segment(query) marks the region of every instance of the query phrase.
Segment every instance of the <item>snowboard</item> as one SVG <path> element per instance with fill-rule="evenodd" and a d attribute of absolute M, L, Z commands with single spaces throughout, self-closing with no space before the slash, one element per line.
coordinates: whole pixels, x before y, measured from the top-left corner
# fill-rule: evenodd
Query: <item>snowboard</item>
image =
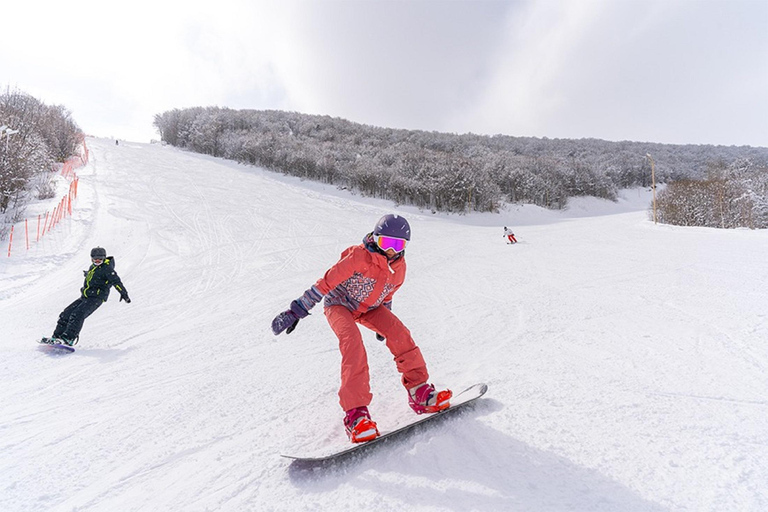
<path fill-rule="evenodd" d="M 292 459 L 292 464 L 307 468 L 317 467 L 338 462 L 353 455 L 358 455 L 383 445 L 392 440 L 401 437 L 418 426 L 433 422 L 473 402 L 485 394 L 488 388 L 486 384 L 478 383 L 453 396 L 450 401 L 450 407 L 440 412 L 424 415 L 415 421 L 397 429 L 383 433 L 378 437 L 370 441 L 353 445 L 340 451 L 318 456 L 306 456 L 280 455 L 285 458 Z"/>
<path fill-rule="evenodd" d="M 55 341 L 51 338 L 45 337 L 38 341 L 42 346 L 39 348 L 47 349 L 59 352 L 70 353 L 75 351 L 74 347 Z"/>

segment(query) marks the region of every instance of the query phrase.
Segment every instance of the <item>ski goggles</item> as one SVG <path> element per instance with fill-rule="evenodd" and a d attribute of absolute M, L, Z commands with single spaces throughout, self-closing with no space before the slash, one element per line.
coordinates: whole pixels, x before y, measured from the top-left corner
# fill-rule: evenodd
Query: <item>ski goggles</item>
<path fill-rule="evenodd" d="M 392 249 L 396 252 L 402 252 L 405 248 L 407 244 L 407 240 L 400 238 L 392 237 L 383 235 L 379 235 L 375 237 L 377 245 L 381 250 L 386 251 Z"/>
<path fill-rule="evenodd" d="M 92 262 L 95 264 L 100 264 L 104 262 L 104 258 L 92 258 Z"/>

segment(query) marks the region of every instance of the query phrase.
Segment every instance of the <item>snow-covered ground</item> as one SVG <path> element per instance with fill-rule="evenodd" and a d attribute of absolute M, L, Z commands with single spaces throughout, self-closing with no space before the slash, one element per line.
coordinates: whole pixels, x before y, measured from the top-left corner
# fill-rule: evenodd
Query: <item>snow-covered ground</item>
<path fill-rule="evenodd" d="M 80 194 L 73 215 L 30 251 L 0 258 L 0 507 L 2 511 L 135 510 L 464 510 L 768 511 L 768 232 L 669 227 L 647 220 L 648 192 L 626 191 L 619 203 L 580 199 L 566 213 L 514 206 L 499 215 L 438 216 L 245 166 L 165 147 L 90 139 L 91 163 L 80 171 Z M 339 356 L 334 337 L 320 311 L 301 322 L 293 335 L 272 336 L 270 320 L 319 277 L 347 246 L 358 243 L 379 216 L 392 210 L 408 217 L 414 235 L 408 250 L 409 276 L 393 304 L 424 352 L 434 383 L 458 390 L 477 382 L 488 382 L 489 392 L 476 407 L 339 467 L 312 473 L 294 471 L 281 453 L 314 453 L 330 445 L 346 445 L 337 398 Z M 60 310 L 77 297 L 91 246 L 106 246 L 134 302 L 120 303 L 116 294 L 86 322 L 76 353 L 57 357 L 40 350 L 35 340 L 51 333 Z M 390 353 L 370 332 L 366 334 L 375 397 L 370 410 L 383 431 L 411 417 Z M 504 225 L 515 228 L 520 244 L 507 246 L 501 232 Z"/>

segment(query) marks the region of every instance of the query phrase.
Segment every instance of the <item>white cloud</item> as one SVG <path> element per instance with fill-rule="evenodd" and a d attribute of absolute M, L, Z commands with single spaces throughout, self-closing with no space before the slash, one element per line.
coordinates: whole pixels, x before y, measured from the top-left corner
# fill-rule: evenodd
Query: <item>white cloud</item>
<path fill-rule="evenodd" d="M 547 122 L 563 105 L 567 99 L 563 95 L 563 80 L 567 78 L 562 72 L 580 40 L 592 27 L 599 2 L 589 0 L 581 2 L 544 2 L 528 3 L 524 9 L 511 12 L 505 22 L 506 37 L 501 46 L 496 49 L 494 72 L 487 84 L 479 102 L 467 113 L 457 113 L 456 126 L 467 125 L 469 130 L 481 133 L 502 133 L 512 135 L 546 135 Z"/>
<path fill-rule="evenodd" d="M 120 4 L 88 0 L 75 4 L 56 1 L 27 0 L 3 6 L 3 43 L 0 47 L 0 84 L 17 87 L 49 103 L 61 103 L 71 110 L 76 121 L 89 133 L 147 140 L 153 136 L 152 116 L 172 108 L 215 105 L 237 108 L 278 109 L 330 115 L 381 126 L 445 131 L 576 138 L 584 137 L 681 142 L 768 145 L 768 3 L 756 0 L 632 0 L 442 1 L 432 0 L 370 2 L 293 0 L 137 1 Z"/>
<path fill-rule="evenodd" d="M 626 1 L 595 0 L 587 2 L 534 2 L 527 11 L 510 18 L 509 33 L 494 79 L 486 91 L 485 100 L 465 118 L 459 116 L 457 122 L 480 132 L 574 138 L 589 137 L 681 143 L 708 143 L 768 145 L 768 95 L 758 89 L 768 90 L 768 8 L 766 4 L 711 2 Z"/>

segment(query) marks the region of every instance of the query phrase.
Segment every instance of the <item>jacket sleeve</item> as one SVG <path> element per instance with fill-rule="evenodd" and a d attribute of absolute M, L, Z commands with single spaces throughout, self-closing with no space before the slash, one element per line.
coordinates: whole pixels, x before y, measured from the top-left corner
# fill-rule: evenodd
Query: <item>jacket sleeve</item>
<path fill-rule="evenodd" d="M 356 246 L 348 249 L 343 252 L 339 261 L 330 268 L 321 279 L 320 278 L 314 285 L 323 296 L 350 278 L 357 271 L 364 273 L 368 264 L 366 257 L 367 250 L 361 246 Z"/>
<path fill-rule="evenodd" d="M 120 278 L 115 270 L 111 270 L 108 276 L 108 283 L 114 287 L 122 297 L 127 297 L 128 293 Z"/>
<path fill-rule="evenodd" d="M 322 278 L 317 281 L 314 285 L 305 291 L 303 295 L 294 301 L 308 314 L 311 309 L 330 291 L 353 275 L 360 262 L 362 254 L 359 247 L 353 247 L 344 251 L 341 256 L 340 260 L 329 269 Z"/>
<path fill-rule="evenodd" d="M 394 295 L 402 284 L 402 282 L 393 288 L 389 294 L 387 295 L 382 303 L 382 306 L 386 307 L 387 309 L 392 310 L 392 306 L 393 298 Z"/>
<path fill-rule="evenodd" d="M 128 294 L 127 291 L 122 283 L 116 284 L 118 283 L 114 284 L 115 289 L 119 292 L 121 296 L 125 297 Z"/>

